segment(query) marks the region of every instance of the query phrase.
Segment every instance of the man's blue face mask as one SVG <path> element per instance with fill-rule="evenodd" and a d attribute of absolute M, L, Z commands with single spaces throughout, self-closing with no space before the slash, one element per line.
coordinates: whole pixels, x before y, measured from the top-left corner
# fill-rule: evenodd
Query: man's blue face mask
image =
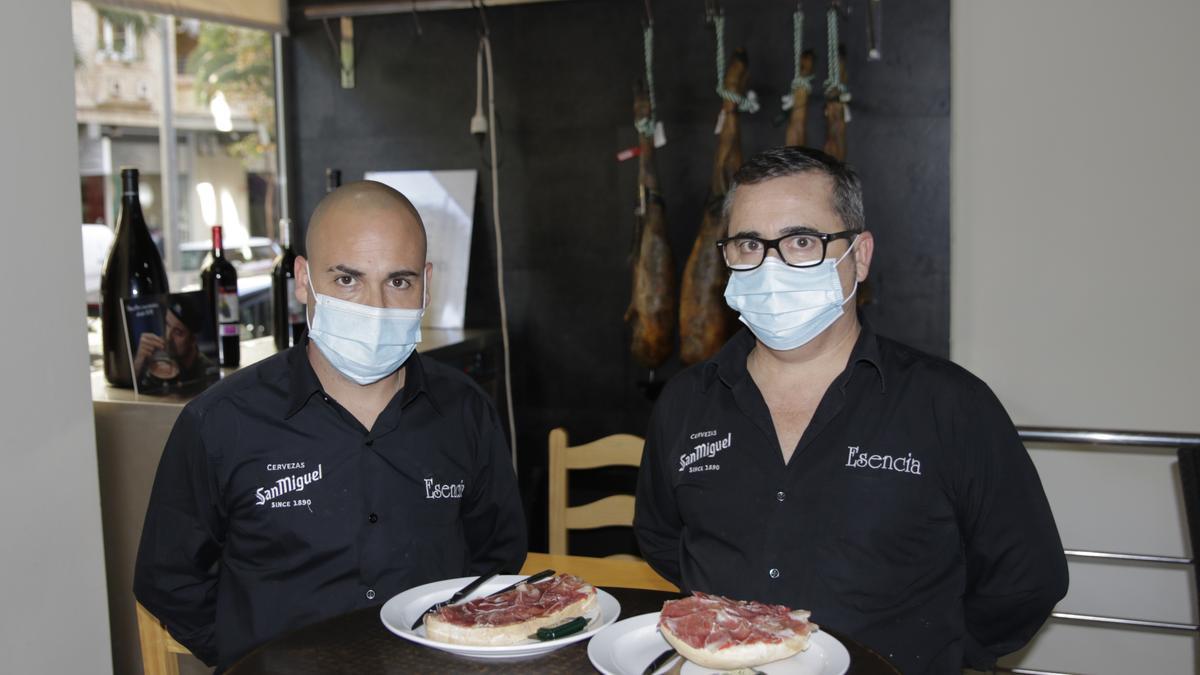
<path fill-rule="evenodd" d="M 774 350 L 792 350 L 806 344 L 834 323 L 843 313 L 843 307 L 857 291 L 857 280 L 851 293 L 844 297 L 837 267 L 850 254 L 859 239 L 855 238 L 848 251 L 836 260 L 825 259 L 820 265 L 804 268 L 791 267 L 769 254 L 757 268 L 743 271 L 732 270 L 724 295 L 728 305 L 740 314 L 740 319 L 764 345 Z"/>
<path fill-rule="evenodd" d="M 362 386 L 374 383 L 396 371 L 410 356 L 421 339 L 420 325 L 424 310 L 424 296 L 421 309 L 383 308 L 355 303 L 316 293 L 312 284 L 311 267 L 308 271 L 308 287 L 315 304 L 308 335 L 328 361 L 344 376 Z"/>

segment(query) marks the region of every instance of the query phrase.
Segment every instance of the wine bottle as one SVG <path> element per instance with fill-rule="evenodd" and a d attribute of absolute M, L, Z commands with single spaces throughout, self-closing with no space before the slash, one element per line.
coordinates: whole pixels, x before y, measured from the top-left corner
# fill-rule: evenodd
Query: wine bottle
<path fill-rule="evenodd" d="M 113 386 L 133 388 L 132 362 L 126 326 L 126 308 L 133 310 L 139 305 L 159 302 L 169 291 L 168 279 L 161 257 L 145 223 L 138 195 L 138 170 L 134 168 L 121 168 L 122 192 L 120 214 L 113 244 L 105 264 L 101 279 L 102 346 L 105 377 Z"/>
<path fill-rule="evenodd" d="M 341 171 L 333 168 L 326 168 L 326 192 L 327 194 L 337 189 L 342 184 Z"/>
<path fill-rule="evenodd" d="M 209 262 L 201 272 L 202 286 L 210 305 L 214 310 L 218 348 L 219 362 L 222 367 L 233 368 L 238 367 L 240 360 L 238 290 L 237 271 L 224 255 L 222 236 L 222 226 L 215 224 L 212 228 L 212 250 Z"/>
<path fill-rule="evenodd" d="M 307 329 L 305 307 L 295 296 L 295 286 L 294 269 L 296 254 L 291 244 L 291 220 L 285 218 L 280 221 L 280 241 L 282 252 L 276 259 L 272 274 L 272 305 L 274 338 L 277 349 L 281 351 L 302 342 Z"/>

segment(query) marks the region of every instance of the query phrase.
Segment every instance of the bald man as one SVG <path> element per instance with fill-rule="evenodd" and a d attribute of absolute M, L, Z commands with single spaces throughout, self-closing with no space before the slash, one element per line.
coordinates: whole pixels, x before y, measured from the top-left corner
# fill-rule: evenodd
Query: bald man
<path fill-rule="evenodd" d="M 518 572 L 526 553 L 526 533 L 517 487 L 499 419 L 488 397 L 465 375 L 414 352 L 433 268 L 426 260 L 426 236 L 419 214 L 403 195 L 382 184 L 364 181 L 343 186 L 320 202 L 309 223 L 305 258 L 296 259 L 297 298 L 306 304 L 310 330 L 307 342 L 236 372 L 185 406 L 166 444 L 155 481 L 136 564 L 134 590 L 137 599 L 166 625 L 171 634 L 205 662 L 223 669 L 257 645 L 305 624 L 383 602 L 401 591 L 423 583 L 492 571 Z"/>

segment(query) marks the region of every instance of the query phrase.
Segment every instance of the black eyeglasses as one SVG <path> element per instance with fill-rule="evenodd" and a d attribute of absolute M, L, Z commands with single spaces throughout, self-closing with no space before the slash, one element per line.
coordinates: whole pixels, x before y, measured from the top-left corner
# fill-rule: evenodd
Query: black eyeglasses
<path fill-rule="evenodd" d="M 790 266 L 800 268 L 817 266 L 824 261 L 829 241 L 844 239 L 852 240 L 859 234 L 850 230 L 833 233 L 807 233 L 793 234 L 771 240 L 745 235 L 738 235 L 718 240 L 715 244 L 722 253 L 727 268 L 736 271 L 746 271 L 759 267 L 765 259 L 767 252 L 773 249 L 777 252 L 781 261 Z"/>

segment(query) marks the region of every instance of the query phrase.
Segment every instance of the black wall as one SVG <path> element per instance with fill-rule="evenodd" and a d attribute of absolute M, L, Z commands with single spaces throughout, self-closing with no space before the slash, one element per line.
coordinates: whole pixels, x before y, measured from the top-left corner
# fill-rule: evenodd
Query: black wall
<path fill-rule="evenodd" d="M 631 289 L 628 264 L 634 218 L 636 162 L 616 163 L 614 153 L 637 142 L 631 114 L 631 86 L 642 74 L 641 0 L 577 0 L 488 10 L 494 56 L 500 139 L 500 193 L 521 479 L 531 516 L 531 547 L 544 550 L 546 437 L 551 427 L 566 426 L 574 443 L 621 431 L 643 435 L 652 405 L 639 385 L 648 375 L 628 355 L 629 332 L 622 320 Z M 347 181 L 377 169 L 479 169 L 481 187 L 475 223 L 467 318 L 468 326 L 497 326 L 490 189 L 485 151 L 467 129 L 475 104 L 475 57 L 479 19 L 471 10 L 356 18 L 356 88 L 342 90 L 334 52 L 322 23 L 302 18 L 303 2 L 294 2 L 287 51 L 289 143 L 293 165 L 294 214 L 304 221 L 322 195 L 324 168 L 339 167 Z M 863 176 L 868 226 L 877 238 L 872 302 L 864 311 L 878 331 L 933 353 L 946 355 L 949 350 L 949 8 L 947 0 L 884 2 L 883 61 L 866 61 L 865 1 L 850 0 L 842 29 L 853 96 L 848 160 Z M 670 142 L 657 155 L 672 248 L 681 271 L 701 218 L 712 162 L 716 111 L 713 33 L 704 22 L 702 0 L 655 0 L 657 105 Z M 741 46 L 749 52 L 751 84 L 764 106 L 757 115 L 743 117 L 745 155 L 782 143 L 784 130 L 772 124 L 792 75 L 791 1 L 747 0 L 727 3 L 726 50 Z M 825 4 L 806 1 L 805 44 L 818 53 L 818 84 L 825 74 Z M 809 105 L 809 144 L 819 146 L 825 133 L 818 92 Z M 656 376 L 666 378 L 680 368 L 673 358 Z"/>

